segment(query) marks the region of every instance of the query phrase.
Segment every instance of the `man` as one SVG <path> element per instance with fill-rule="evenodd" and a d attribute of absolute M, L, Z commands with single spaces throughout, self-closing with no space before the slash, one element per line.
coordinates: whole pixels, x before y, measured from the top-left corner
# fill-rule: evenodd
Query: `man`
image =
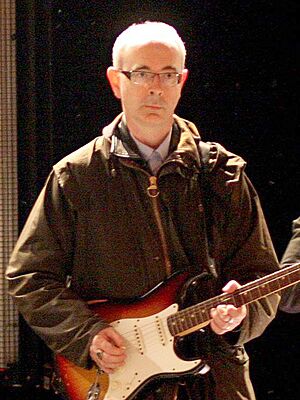
<path fill-rule="evenodd" d="M 300 263 L 300 216 L 298 218 L 294 220 L 292 226 L 292 230 L 293 234 L 288 244 L 281 261 L 281 267 L 287 267 L 295 263 Z M 289 313 L 300 313 L 300 285 L 298 282 L 297 284 L 289 287 L 283 291 L 279 307 L 283 311 Z"/>
<path fill-rule="evenodd" d="M 114 94 L 121 102 L 123 113 L 103 130 L 103 135 L 67 157 L 55 165 L 32 211 L 13 252 L 7 272 L 10 292 L 30 326 L 39 334 L 51 349 L 79 366 L 90 367 L 92 360 L 103 372 L 113 375 L 126 364 L 128 355 L 124 336 L 93 312 L 87 305 L 86 301 L 105 298 L 123 300 L 144 295 L 176 271 L 187 271 L 192 276 L 206 272 L 214 278 L 213 295 L 233 292 L 242 284 L 274 271 L 279 267 L 256 192 L 243 171 L 245 162 L 216 143 L 202 143 L 194 124 L 173 115 L 189 72 L 185 68 L 185 47 L 175 29 L 163 23 L 148 22 L 131 26 L 118 37 L 113 48 L 113 66 L 108 68 L 107 76 Z M 248 305 L 221 304 L 210 310 L 210 339 L 203 356 L 210 367 L 207 380 L 209 387 L 205 388 L 206 398 L 219 400 L 254 399 L 255 395 L 249 378 L 248 359 L 242 344 L 261 334 L 274 317 L 279 299 L 277 294 Z M 147 399 L 202 399 L 201 389 L 195 384 L 201 379 L 195 376 L 192 380 L 187 377 L 184 390 L 173 382 L 155 386 Z M 206 290 L 200 285 L 197 295 Z"/>

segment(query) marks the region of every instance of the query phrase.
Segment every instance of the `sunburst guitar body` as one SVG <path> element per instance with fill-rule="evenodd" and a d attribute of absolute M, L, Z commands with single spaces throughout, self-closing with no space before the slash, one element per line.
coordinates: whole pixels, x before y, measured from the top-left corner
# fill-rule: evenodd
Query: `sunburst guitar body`
<path fill-rule="evenodd" d="M 188 360 L 180 357 L 176 352 L 176 338 L 185 336 L 209 324 L 210 320 L 210 309 L 220 304 L 232 304 L 238 307 L 244 304 L 248 304 L 294 284 L 300 281 L 300 264 L 298 263 L 243 285 L 233 293 L 229 294 L 225 293 L 179 311 L 176 299 L 187 278 L 187 274 L 176 275 L 165 282 L 159 285 L 145 296 L 133 302 L 126 304 L 119 304 L 106 301 L 93 301 L 89 305 L 100 317 L 108 322 L 124 337 L 127 356 L 125 365 L 112 374 L 98 374 L 95 367 L 89 370 L 76 366 L 61 355 L 56 355 L 56 365 L 66 393 L 70 400 L 132 400 L 148 383 L 158 378 L 174 378 L 200 371 L 204 364 L 201 359 Z M 93 385 L 98 388 L 92 394 L 90 390 Z"/>

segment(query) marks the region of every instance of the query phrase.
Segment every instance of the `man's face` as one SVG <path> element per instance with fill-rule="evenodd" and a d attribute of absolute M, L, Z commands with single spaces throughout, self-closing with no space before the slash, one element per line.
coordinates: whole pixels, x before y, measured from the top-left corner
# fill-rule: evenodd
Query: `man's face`
<path fill-rule="evenodd" d="M 171 47 L 160 43 L 150 43 L 145 45 L 125 48 L 122 52 L 122 65 L 120 69 L 127 71 L 134 71 L 139 70 L 158 73 L 165 72 L 170 72 L 183 73 L 182 81 L 178 84 L 171 87 L 167 87 L 162 85 L 158 76 L 155 77 L 152 83 L 141 85 L 134 84 L 125 75 L 118 71 L 111 71 L 113 78 L 108 74 L 109 79 L 115 95 L 121 99 L 122 106 L 129 129 L 133 127 L 140 129 L 157 127 L 170 129 L 173 121 L 173 114 L 181 94 L 182 87 L 187 76 L 187 70 L 182 71 L 182 57 L 179 51 L 175 47 Z"/>

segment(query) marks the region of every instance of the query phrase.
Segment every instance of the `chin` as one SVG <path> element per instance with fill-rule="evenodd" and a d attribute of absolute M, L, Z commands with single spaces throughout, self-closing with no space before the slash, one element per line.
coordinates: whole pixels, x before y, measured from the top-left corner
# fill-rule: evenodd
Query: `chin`
<path fill-rule="evenodd" d="M 158 125 L 164 125 L 166 122 L 166 120 L 158 116 L 152 115 L 150 116 L 148 116 L 144 119 L 145 123 Z"/>
<path fill-rule="evenodd" d="M 168 116 L 158 111 L 159 112 L 150 112 L 144 115 L 144 118 L 147 120 L 155 121 L 156 120 L 160 122 L 166 122 L 171 119 L 173 119 L 173 116 Z"/>

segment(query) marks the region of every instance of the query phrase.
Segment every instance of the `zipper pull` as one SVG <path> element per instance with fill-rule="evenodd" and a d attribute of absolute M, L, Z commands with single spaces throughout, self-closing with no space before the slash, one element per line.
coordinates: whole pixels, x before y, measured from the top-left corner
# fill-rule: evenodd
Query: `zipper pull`
<path fill-rule="evenodd" d="M 147 189 L 148 196 L 154 198 L 158 196 L 159 194 L 159 192 L 157 184 L 157 177 L 155 176 L 150 176 L 149 181 L 150 181 L 150 185 Z"/>

